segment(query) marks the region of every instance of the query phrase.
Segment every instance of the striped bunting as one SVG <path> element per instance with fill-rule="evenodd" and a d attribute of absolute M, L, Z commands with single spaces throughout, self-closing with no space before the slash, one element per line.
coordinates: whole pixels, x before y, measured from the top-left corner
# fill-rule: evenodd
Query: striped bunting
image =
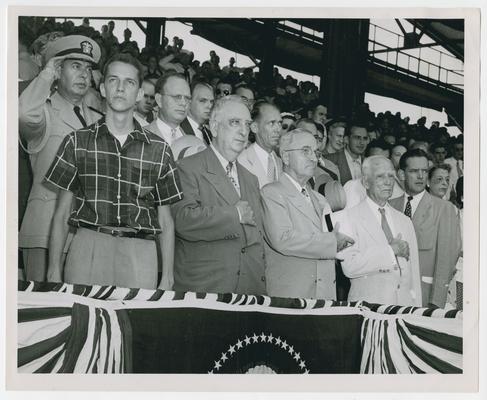
<path fill-rule="evenodd" d="M 130 358 L 127 354 L 130 341 L 130 325 L 127 319 L 125 310 L 113 310 L 90 306 L 84 304 L 74 303 L 71 308 L 65 307 L 33 307 L 25 308 L 19 303 L 18 316 L 18 373 L 122 373 L 131 371 Z"/>
<path fill-rule="evenodd" d="M 159 289 L 153 290 L 144 289 L 122 288 L 114 286 L 84 285 L 76 285 L 64 283 L 49 283 L 18 281 L 18 290 L 26 292 L 59 292 L 73 294 L 94 299 L 105 300 L 142 301 L 157 302 L 175 300 L 183 300 L 189 296 L 195 296 L 200 300 L 209 300 L 232 305 L 260 305 L 279 308 L 302 309 L 315 309 L 333 307 L 355 307 L 389 315 L 408 314 L 440 318 L 462 318 L 462 312 L 458 310 L 430 309 L 418 307 L 385 305 L 374 304 L 363 301 L 357 302 L 351 302 L 315 299 L 283 298 L 258 295 L 249 295 L 228 293 L 222 294 L 164 291 Z"/>
<path fill-rule="evenodd" d="M 361 373 L 385 374 L 392 373 L 408 374 L 413 373 L 462 373 L 462 324 L 450 319 L 441 319 L 411 316 L 403 316 L 399 318 L 377 318 L 372 315 L 370 317 L 366 317 L 362 326 L 362 348 Z"/>
<path fill-rule="evenodd" d="M 132 369 L 132 329 L 128 315 L 130 310 L 166 307 L 198 307 L 236 311 L 256 311 L 295 315 L 309 314 L 320 315 L 324 318 L 331 315 L 360 315 L 363 321 L 361 328 L 361 374 L 462 373 L 462 311 L 373 304 L 365 302 L 340 302 L 328 300 L 280 298 L 253 295 L 200 293 L 120 288 L 112 286 L 95 286 L 30 282 L 19 281 L 18 326 L 18 371 L 25 373 L 130 373 Z"/>

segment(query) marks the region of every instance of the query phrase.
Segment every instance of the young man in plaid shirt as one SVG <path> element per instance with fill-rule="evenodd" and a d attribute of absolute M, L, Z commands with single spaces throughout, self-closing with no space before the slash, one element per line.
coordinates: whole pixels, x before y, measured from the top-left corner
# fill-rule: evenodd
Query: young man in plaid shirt
<path fill-rule="evenodd" d="M 121 53 L 115 56 L 106 63 L 104 70 L 104 80 L 99 90 L 106 99 L 107 109 L 106 116 L 88 127 L 71 133 L 66 137 L 46 175 L 46 181 L 61 189 L 55 214 L 53 219 L 49 251 L 48 281 L 57 282 L 62 281 L 70 283 L 110 285 L 154 289 L 157 285 L 157 261 L 156 242 L 161 246 L 163 270 L 159 289 L 171 289 L 173 283 L 174 223 L 170 212 L 169 205 L 182 199 L 178 175 L 170 148 L 164 140 L 140 126 L 133 116 L 134 104 L 144 96 L 141 87 L 143 70 L 139 62 L 130 55 Z M 68 224 L 78 228 L 70 247 L 63 272 L 61 257 L 68 231 Z"/>

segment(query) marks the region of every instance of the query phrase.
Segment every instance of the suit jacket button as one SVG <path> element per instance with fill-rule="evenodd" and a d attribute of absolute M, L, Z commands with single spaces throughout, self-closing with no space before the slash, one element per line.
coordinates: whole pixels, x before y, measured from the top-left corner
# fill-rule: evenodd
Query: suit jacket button
<path fill-rule="evenodd" d="M 241 251 L 241 253 L 245 253 L 246 252 L 245 248 L 242 248 Z"/>
<path fill-rule="evenodd" d="M 263 275 L 261 278 L 262 283 L 263 282 L 265 282 L 265 278 Z"/>

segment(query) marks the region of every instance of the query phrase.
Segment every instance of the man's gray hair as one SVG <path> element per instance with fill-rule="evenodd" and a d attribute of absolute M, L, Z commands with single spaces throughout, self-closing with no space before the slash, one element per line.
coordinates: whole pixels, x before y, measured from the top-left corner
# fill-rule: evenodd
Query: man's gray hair
<path fill-rule="evenodd" d="M 307 135 L 313 136 L 314 135 L 307 130 L 301 128 L 297 128 L 283 134 L 280 138 L 279 144 L 279 148 L 280 152 L 283 152 L 292 149 L 292 145 L 298 136 Z"/>
<path fill-rule="evenodd" d="M 236 103 L 244 105 L 247 109 L 247 105 L 240 95 L 229 95 L 220 98 L 216 100 L 213 107 L 211 111 L 209 120 L 219 122 L 221 119 L 221 112 L 225 105 L 229 103 Z"/>
<path fill-rule="evenodd" d="M 362 173 L 363 179 L 370 177 L 373 166 L 375 166 L 380 160 L 390 163 L 392 169 L 394 170 L 394 168 L 391 160 L 388 158 L 382 155 L 374 155 L 369 157 L 368 157 L 363 161 L 362 166 Z"/>

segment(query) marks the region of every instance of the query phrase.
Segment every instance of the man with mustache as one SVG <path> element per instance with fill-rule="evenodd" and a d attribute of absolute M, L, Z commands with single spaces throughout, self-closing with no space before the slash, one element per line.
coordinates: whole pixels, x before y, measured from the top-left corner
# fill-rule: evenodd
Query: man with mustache
<path fill-rule="evenodd" d="M 21 138 L 27 142 L 27 151 L 29 155 L 33 173 L 33 184 L 19 234 L 19 246 L 22 250 L 27 280 L 45 281 L 48 262 L 48 252 L 51 223 L 55 210 L 58 193 L 56 188 L 46 186 L 43 181 L 45 174 L 55 157 L 57 151 L 65 136 L 74 130 L 83 128 L 99 119 L 104 114 L 86 104 L 85 97 L 91 85 L 92 68 L 100 61 L 100 49 L 97 43 L 88 37 L 77 35 L 72 35 L 59 38 L 48 43 L 45 54 L 46 65 L 40 73 L 22 93 L 19 99 L 19 127 Z"/>
<path fill-rule="evenodd" d="M 455 271 L 455 266 L 461 250 L 461 243 L 458 219 L 455 207 L 452 203 L 433 196 L 425 190 L 428 176 L 428 156 L 422 149 L 412 149 L 402 155 L 400 161 L 399 178 L 404 184 L 405 194 L 398 198 L 390 200 L 391 205 L 411 219 L 416 233 L 419 251 L 419 262 L 421 270 L 421 281 L 423 306 L 438 307 L 443 308 L 446 302 L 448 286 Z"/>
<path fill-rule="evenodd" d="M 229 95 L 216 100 L 209 121 L 214 138 L 210 146 L 206 150 L 180 160 L 178 167 L 185 199 L 172 207 L 176 230 L 174 290 L 221 293 L 266 294 L 266 288 L 264 270 L 265 266 L 262 219 L 258 179 L 237 161 L 237 157 L 244 149 L 247 143 L 251 118 L 246 102 L 238 95 Z"/>
<path fill-rule="evenodd" d="M 260 102 L 255 105 L 252 112 L 252 123 L 249 128 L 255 133 L 256 142 L 252 144 L 239 155 L 238 161 L 254 175 L 258 178 L 260 188 L 266 184 L 277 180 L 282 172 L 282 162 L 276 153 L 279 142 L 281 127 L 281 120 L 280 112 L 275 105 L 265 102 Z"/>
<path fill-rule="evenodd" d="M 192 98 L 191 97 L 190 87 L 183 74 L 177 73 L 166 73 L 156 83 L 155 100 L 159 108 L 158 116 L 151 124 L 147 126 L 148 130 L 154 133 L 165 140 L 170 146 L 175 139 L 182 137 L 184 133 L 181 128 L 180 125 L 187 117 Z"/>

